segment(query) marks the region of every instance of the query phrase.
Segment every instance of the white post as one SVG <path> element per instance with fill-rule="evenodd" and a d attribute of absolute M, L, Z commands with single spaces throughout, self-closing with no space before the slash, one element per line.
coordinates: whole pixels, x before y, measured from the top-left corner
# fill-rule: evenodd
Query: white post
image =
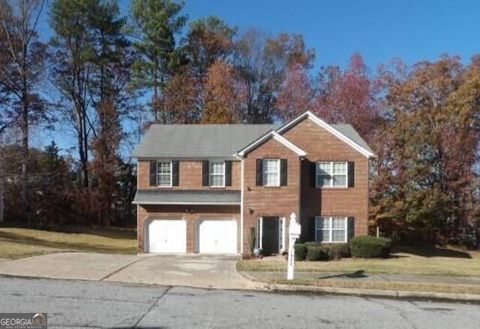
<path fill-rule="evenodd" d="M 290 238 L 289 241 L 288 261 L 287 276 L 287 280 L 293 280 L 294 278 L 294 261 L 295 257 L 294 252 L 294 247 L 295 239 Z"/>
<path fill-rule="evenodd" d="M 289 231 L 289 238 L 288 259 L 287 276 L 287 280 L 294 280 L 294 266 L 295 256 L 294 247 L 296 240 L 300 235 L 301 230 L 301 226 L 297 222 L 295 213 L 290 214 Z"/>

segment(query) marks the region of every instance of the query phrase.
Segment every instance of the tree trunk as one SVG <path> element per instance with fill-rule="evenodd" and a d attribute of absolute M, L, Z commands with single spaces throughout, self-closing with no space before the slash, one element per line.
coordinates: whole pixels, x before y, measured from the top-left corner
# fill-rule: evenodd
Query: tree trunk
<path fill-rule="evenodd" d="M 22 101 L 22 109 L 21 132 L 22 135 L 21 140 L 21 157 L 22 155 L 21 164 L 21 198 L 23 210 L 28 212 L 28 200 L 27 196 L 28 184 L 28 171 L 29 149 L 29 124 L 28 119 L 29 115 L 28 110 L 28 105 L 27 94 L 26 92 Z"/>
<path fill-rule="evenodd" d="M 83 185 L 84 189 L 89 187 L 89 178 L 88 157 L 88 137 L 86 119 L 84 119 L 83 134 L 83 152 L 82 167 Z"/>
<path fill-rule="evenodd" d="M 155 59 L 154 64 L 153 75 L 154 73 L 153 82 L 153 93 L 152 104 L 152 108 L 154 119 L 154 123 L 155 123 L 159 122 L 158 103 L 158 83 L 157 78 L 158 68 L 158 64 L 156 60 Z"/>
<path fill-rule="evenodd" d="M 0 223 L 4 221 L 4 202 L 5 184 L 4 186 L 5 179 L 5 175 L 4 158 L 3 149 L 0 145 Z"/>
<path fill-rule="evenodd" d="M 77 110 L 78 116 L 78 125 L 79 123 L 78 132 L 78 148 L 80 164 L 80 187 L 84 188 L 88 188 L 89 184 L 88 156 L 87 125 L 84 110 L 82 109 Z"/>

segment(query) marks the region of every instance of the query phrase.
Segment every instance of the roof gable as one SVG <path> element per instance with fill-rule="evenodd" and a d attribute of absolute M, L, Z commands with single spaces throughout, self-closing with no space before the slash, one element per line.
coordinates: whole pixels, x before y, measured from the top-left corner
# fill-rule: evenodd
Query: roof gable
<path fill-rule="evenodd" d="M 360 153 L 368 158 L 377 157 L 373 152 L 352 126 L 347 124 L 331 125 L 319 118 L 311 112 L 307 111 L 291 121 L 280 127 L 275 131 L 279 134 L 281 134 L 288 130 L 292 128 L 305 119 L 309 119 L 327 131 L 332 134 L 351 147 Z"/>
<path fill-rule="evenodd" d="M 238 156 L 242 157 L 251 151 L 255 149 L 264 143 L 271 138 L 279 142 L 294 152 L 299 156 L 303 157 L 307 155 L 307 153 L 295 145 L 279 134 L 275 131 L 271 131 L 248 145 L 237 153 Z"/>

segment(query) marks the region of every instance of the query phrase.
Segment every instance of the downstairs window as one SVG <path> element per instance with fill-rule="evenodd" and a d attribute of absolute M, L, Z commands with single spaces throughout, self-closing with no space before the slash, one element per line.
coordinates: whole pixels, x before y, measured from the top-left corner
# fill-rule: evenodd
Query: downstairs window
<path fill-rule="evenodd" d="M 347 229 L 348 217 L 336 217 L 316 216 L 315 219 L 315 241 L 320 242 L 328 243 L 343 242 L 347 242 Z"/>

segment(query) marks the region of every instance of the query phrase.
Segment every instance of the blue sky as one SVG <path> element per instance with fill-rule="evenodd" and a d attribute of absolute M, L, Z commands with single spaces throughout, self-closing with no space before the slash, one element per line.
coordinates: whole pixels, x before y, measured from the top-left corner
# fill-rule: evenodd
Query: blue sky
<path fill-rule="evenodd" d="M 388 61 L 394 57 L 400 57 L 409 63 L 427 59 L 434 59 L 445 53 L 461 55 L 464 60 L 468 60 L 472 55 L 480 50 L 480 1 L 448 0 L 334 0 L 328 1 L 316 0 L 244 0 L 240 1 L 202 0 L 187 1 L 185 11 L 193 19 L 208 15 L 218 15 L 228 22 L 241 28 L 255 26 L 273 33 L 285 31 L 303 34 L 308 45 L 316 50 L 316 66 L 335 64 L 343 66 L 353 52 L 361 52 L 369 65 L 374 66 Z"/>
<path fill-rule="evenodd" d="M 304 35 L 307 45 L 316 50 L 316 67 L 327 65 L 344 65 L 353 52 L 361 52 L 368 64 L 373 67 L 397 57 L 404 59 L 408 64 L 423 60 L 433 60 L 445 53 L 459 55 L 466 61 L 475 53 L 480 52 L 480 1 L 472 0 L 329 0 L 188 0 L 183 11 L 191 20 L 210 15 L 219 16 L 229 24 L 237 26 L 240 30 L 254 26 L 273 34 L 281 32 L 300 33 Z M 41 27 L 44 40 L 49 38 L 48 20 L 45 14 L 42 20 Z M 129 0 L 119 0 L 123 15 L 128 13 Z"/>
<path fill-rule="evenodd" d="M 397 57 L 411 64 L 423 60 L 434 60 L 443 54 L 460 55 L 466 63 L 474 53 L 480 53 L 480 1 L 470 0 L 382 0 L 334 0 L 328 1 L 314 0 L 191 0 L 186 2 L 184 12 L 191 20 L 210 15 L 218 16 L 241 30 L 254 26 L 272 34 L 283 32 L 303 34 L 308 47 L 314 48 L 316 53 L 315 70 L 326 65 L 345 65 L 353 52 L 360 52 L 372 69 Z M 42 138 L 37 141 L 41 144 L 49 143 L 52 138 L 56 139 L 64 150 L 73 139 L 58 131 L 54 133 L 41 132 Z M 47 40 L 51 34 L 48 27 L 48 16 L 44 15 L 40 24 L 42 39 Z M 120 0 L 123 15 L 128 15 L 129 0 Z"/>

